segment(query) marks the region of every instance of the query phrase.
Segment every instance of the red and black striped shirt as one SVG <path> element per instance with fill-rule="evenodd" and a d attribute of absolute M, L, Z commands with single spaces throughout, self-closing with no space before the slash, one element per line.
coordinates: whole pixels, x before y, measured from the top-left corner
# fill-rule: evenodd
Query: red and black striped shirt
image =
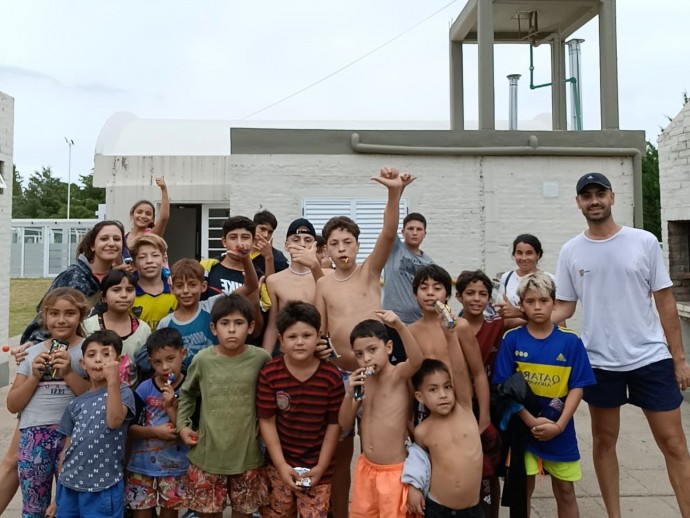
<path fill-rule="evenodd" d="M 304 381 L 297 380 L 290 372 L 284 362 L 285 357 L 281 356 L 267 363 L 259 374 L 257 394 L 257 417 L 262 418 L 276 417 L 276 426 L 283 454 L 287 463 L 291 466 L 312 468 L 317 465 L 327 426 L 338 423 L 338 414 L 344 395 L 344 387 L 340 372 L 329 363 L 322 363 L 310 378 Z M 322 478 L 322 482 L 329 482 L 334 467 L 332 462 Z"/>

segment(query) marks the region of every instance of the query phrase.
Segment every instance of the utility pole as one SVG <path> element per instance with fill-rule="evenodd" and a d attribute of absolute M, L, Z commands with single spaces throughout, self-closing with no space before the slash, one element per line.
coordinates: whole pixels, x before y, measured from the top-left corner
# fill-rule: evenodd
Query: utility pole
<path fill-rule="evenodd" d="M 65 137 L 65 141 L 69 147 L 68 170 L 68 178 L 67 201 L 67 219 L 70 219 L 71 192 L 71 160 L 72 148 L 74 144 L 74 141 Z"/>

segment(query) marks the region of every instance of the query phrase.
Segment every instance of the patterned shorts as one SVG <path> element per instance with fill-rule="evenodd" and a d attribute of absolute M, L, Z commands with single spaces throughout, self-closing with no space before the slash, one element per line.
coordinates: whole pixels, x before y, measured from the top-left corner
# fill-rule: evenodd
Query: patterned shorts
<path fill-rule="evenodd" d="M 157 507 L 172 509 L 178 509 L 183 508 L 186 484 L 186 476 L 180 476 L 154 477 L 141 474 L 128 472 L 127 475 L 125 493 L 125 499 L 130 508 L 134 510 L 145 510 Z"/>
<path fill-rule="evenodd" d="M 250 514 L 257 511 L 262 505 L 266 505 L 268 501 L 268 489 L 264 470 L 260 468 L 250 470 L 238 475 L 222 475 L 207 473 L 191 463 L 187 475 L 187 504 L 188 508 L 199 513 L 219 513 L 224 511 L 229 498 L 232 509 L 239 513 Z"/>
<path fill-rule="evenodd" d="M 298 511 L 300 518 L 321 518 L 326 516 L 328 512 L 331 489 L 331 483 L 322 483 L 312 488 L 294 492 L 283 483 L 278 472 L 274 466 L 268 465 L 266 471 L 269 487 L 269 502 L 267 506 L 261 508 L 261 517 L 266 518 L 276 518 L 296 515 Z"/>
<path fill-rule="evenodd" d="M 65 440 L 65 436 L 57 431 L 57 424 L 29 427 L 20 430 L 17 465 L 22 497 L 22 516 L 44 516 L 46 509 L 51 501 L 51 494 L 53 481 L 58 471 L 58 462 Z"/>

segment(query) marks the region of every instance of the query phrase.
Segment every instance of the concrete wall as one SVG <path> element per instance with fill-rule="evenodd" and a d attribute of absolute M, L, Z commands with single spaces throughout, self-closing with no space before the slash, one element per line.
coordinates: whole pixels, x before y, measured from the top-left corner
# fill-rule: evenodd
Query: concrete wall
<path fill-rule="evenodd" d="M 152 178 L 165 173 L 172 202 L 220 202 L 228 204 L 232 213 L 250 215 L 264 207 L 274 212 L 280 222 L 274 242 L 283 243 L 288 222 L 301 214 L 303 197 L 383 197 L 386 190 L 368 179 L 384 164 L 392 164 L 419 177 L 404 193 L 409 201 L 409 210 L 423 213 L 428 221 L 428 235 L 423 248 L 454 276 L 464 269 L 484 268 L 490 275 L 515 267 L 510 255 L 512 239 L 520 233 L 532 232 L 542 240 L 545 252 L 541 267 L 554 272 L 560 245 L 584 228 L 584 221 L 575 204 L 575 182 L 584 172 L 599 171 L 611 178 L 617 195 L 614 211 L 616 220 L 627 225 L 633 224 L 633 167 L 631 158 L 611 157 L 603 158 L 562 157 L 401 156 L 348 154 L 344 155 L 234 155 L 227 157 L 96 157 L 96 184 L 107 187 L 107 216 L 128 221 L 128 209 L 139 197 L 158 198 Z"/>
<path fill-rule="evenodd" d="M 690 103 L 686 103 L 683 109 L 671 122 L 658 139 L 659 162 L 660 174 L 661 214 L 664 251 L 674 284 L 674 293 L 677 299 L 686 354 L 690 354 L 690 252 L 689 248 L 690 232 L 690 165 Z"/>
<path fill-rule="evenodd" d="M 11 224 L 12 202 L 12 181 L 14 130 L 14 99 L 0 91 L 0 162 L 3 162 L 3 177 L 7 187 L 0 196 L 0 295 L 0 344 L 6 344 L 8 340 L 10 265 Z M 8 385 L 9 381 L 8 354 L 0 352 L 0 386 Z"/>

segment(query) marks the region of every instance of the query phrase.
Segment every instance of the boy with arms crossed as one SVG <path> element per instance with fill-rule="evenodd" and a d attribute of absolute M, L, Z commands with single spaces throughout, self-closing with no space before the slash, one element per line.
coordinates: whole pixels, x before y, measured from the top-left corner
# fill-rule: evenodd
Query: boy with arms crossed
<path fill-rule="evenodd" d="M 528 509 L 535 482 L 535 476 L 542 467 L 551 474 L 553 491 L 556 499 L 559 518 L 574 518 L 580 517 L 573 482 L 581 479 L 580 458 L 575 431 L 573 416 L 583 396 L 583 387 L 596 383 L 583 343 L 573 331 L 556 326 L 551 320 L 555 302 L 555 284 L 546 272 L 536 272 L 524 278 L 518 287 L 521 308 L 527 319 L 527 324 L 510 330 L 505 335 L 495 363 L 493 382 L 499 385 L 503 383 L 515 372 L 522 373 L 527 383 L 539 402 L 542 410 L 537 417 L 524 408 L 518 415 L 534 436 L 527 445 L 525 456 L 525 466 L 528 477 Z"/>
<path fill-rule="evenodd" d="M 440 329 L 444 333 L 453 374 L 452 379 L 448 368 L 444 363 L 434 359 L 425 359 L 422 366 L 412 379 L 416 400 L 429 409 L 431 415 L 414 429 L 415 442 L 429 453 L 431 464 L 431 475 L 429 489 L 426 497 L 417 489 L 410 486 L 408 506 L 410 512 L 423 515 L 427 518 L 459 517 L 464 518 L 482 518 L 483 514 L 479 501 L 482 470 L 482 451 L 478 428 L 472 407 L 471 385 L 467 373 L 467 366 L 456 334 L 439 319 Z"/>
<path fill-rule="evenodd" d="M 270 494 L 269 504 L 260 510 L 263 518 L 289 517 L 298 512 L 301 517 L 310 518 L 325 517 L 328 512 L 331 489 L 332 461 L 339 437 L 338 413 L 343 399 L 344 390 L 340 372 L 333 366 L 320 360 L 314 353 L 319 342 L 320 316 L 314 305 L 293 301 L 284 305 L 276 319 L 283 355 L 268 363 L 261 372 L 258 380 L 257 409 L 260 431 L 270 456 L 270 462 L 267 471 Z M 306 473 L 297 473 L 296 468 L 307 468 Z"/>
<path fill-rule="evenodd" d="M 256 434 L 256 386 L 259 373 L 271 356 L 261 348 L 248 346 L 246 341 L 253 328 L 254 308 L 249 300 L 237 293 L 216 300 L 211 312 L 211 328 L 219 343 L 199 352 L 193 359 L 180 392 L 177 413 L 177 426 L 180 437 L 189 448 L 188 493 L 189 498 L 188 507 L 202 517 L 220 518 L 229 498 L 235 518 L 248 518 L 266 501 L 267 489 L 264 478 L 259 469 L 263 462 Z M 198 396 L 202 396 L 198 431 L 191 430 L 192 416 L 195 410 Z"/>
<path fill-rule="evenodd" d="M 124 506 L 124 464 L 127 421 L 135 412 L 134 397 L 130 389 L 120 383 L 119 370 L 119 357 L 122 351 L 122 340 L 115 332 L 107 330 L 99 330 L 87 337 L 82 344 L 82 355 L 81 364 L 88 376 L 91 387 L 88 391 L 72 400 L 63 415 L 58 431 L 67 436 L 63 452 L 56 499 L 58 518 L 68 518 L 86 516 L 96 518 L 121 517 Z"/>
<path fill-rule="evenodd" d="M 301 301 L 313 304 L 315 300 L 316 288 L 316 282 L 323 274 L 315 249 L 316 233 L 312 224 L 306 218 L 300 218 L 293 221 L 288 228 L 285 247 L 290 255 L 291 263 L 288 268 L 266 278 L 266 284 L 271 302 L 271 306 L 268 313 L 268 319 L 263 341 L 263 347 L 272 354 L 275 348 L 278 336 L 278 330 L 276 326 L 276 315 L 288 301 Z"/>
<path fill-rule="evenodd" d="M 340 409 L 339 422 L 342 428 L 349 428 L 353 426 L 358 411 L 361 405 L 361 435 L 362 453 L 359 457 L 355 469 L 350 518 L 360 518 L 378 516 L 383 518 L 406 517 L 407 490 L 401 479 L 403 465 L 406 455 L 407 426 L 411 416 L 410 397 L 407 383 L 422 363 L 422 355 L 414 337 L 393 311 L 377 311 L 376 315 L 384 323 L 371 319 L 360 322 L 352 331 L 350 337 L 353 353 L 360 366 L 350 376 L 345 398 Z M 388 338 L 384 324 L 395 329 L 401 337 L 407 356 L 406 360 L 396 365 L 390 363 L 389 356 L 392 351 L 392 342 Z"/>
<path fill-rule="evenodd" d="M 357 323 L 375 317 L 375 312 L 381 305 L 380 276 L 397 234 L 400 198 L 405 188 L 415 179 L 407 173 L 400 174 L 397 169 L 385 167 L 380 170 L 380 176 L 372 178 L 386 187 L 388 191 L 387 203 L 384 211 L 383 226 L 373 250 L 361 266 L 355 263 L 359 246 L 358 239 L 360 231 L 356 223 L 347 217 L 335 217 L 328 221 L 321 232 L 326 240 L 328 252 L 335 266 L 333 273 L 318 279 L 315 304 L 322 317 L 321 335 L 329 334 L 335 350 L 342 357 L 333 360 L 333 364 L 347 372 L 357 368 L 358 363 L 349 344 L 350 332 Z M 333 485 L 333 513 L 336 518 L 346 518 L 350 483 L 350 466 L 353 448 L 353 440 L 351 436 L 343 439 L 338 447 Z"/>

